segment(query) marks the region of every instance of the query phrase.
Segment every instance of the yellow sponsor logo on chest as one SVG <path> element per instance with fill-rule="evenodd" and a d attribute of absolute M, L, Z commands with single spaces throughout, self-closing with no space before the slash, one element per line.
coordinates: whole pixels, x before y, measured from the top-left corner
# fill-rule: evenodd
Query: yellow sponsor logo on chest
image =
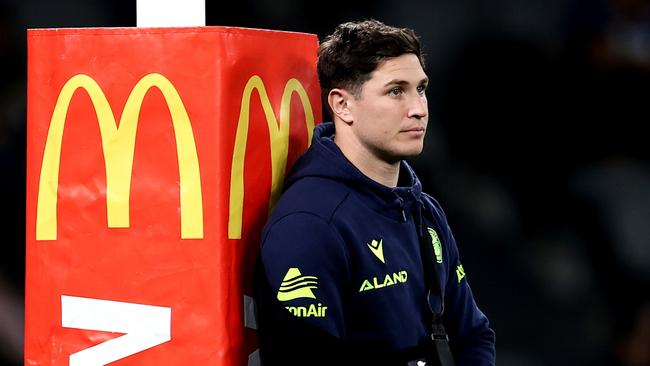
<path fill-rule="evenodd" d="M 407 271 L 403 270 L 402 271 L 391 273 L 393 274 L 387 274 L 383 277 L 373 277 L 369 279 L 364 280 L 360 288 L 359 292 L 362 292 L 377 289 L 383 288 L 399 284 L 406 283 L 408 279 Z"/>

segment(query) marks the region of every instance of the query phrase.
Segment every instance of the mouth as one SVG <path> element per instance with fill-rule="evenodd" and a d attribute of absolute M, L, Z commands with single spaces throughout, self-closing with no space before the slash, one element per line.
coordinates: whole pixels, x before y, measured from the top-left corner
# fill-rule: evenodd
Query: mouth
<path fill-rule="evenodd" d="M 414 126 L 409 128 L 408 128 L 401 131 L 401 132 L 412 133 L 423 133 L 425 130 L 425 128 L 421 126 Z"/>

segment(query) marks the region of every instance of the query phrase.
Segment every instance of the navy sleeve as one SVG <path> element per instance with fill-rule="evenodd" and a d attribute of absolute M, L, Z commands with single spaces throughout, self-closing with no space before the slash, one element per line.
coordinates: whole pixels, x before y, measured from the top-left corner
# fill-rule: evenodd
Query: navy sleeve
<path fill-rule="evenodd" d="M 474 299 L 465 270 L 461 263 L 455 240 L 451 231 L 447 225 L 446 243 L 448 247 L 447 252 L 449 256 L 449 264 L 445 289 L 445 314 L 443 320 L 450 338 L 450 345 L 456 361 L 457 366 L 495 366 L 495 333 L 490 327 L 488 319 L 478 307 Z"/>
<path fill-rule="evenodd" d="M 349 271 L 348 256 L 343 242 L 336 232 L 324 219 L 309 213 L 293 213 L 274 222 L 265 230 L 258 267 L 258 320 L 261 358 L 266 365 L 281 365 L 300 364 L 308 360 L 312 362 L 317 358 L 322 362 L 338 346 L 339 340 L 345 337 L 345 330 L 342 303 L 346 285 L 349 281 Z"/>
<path fill-rule="evenodd" d="M 431 206 L 433 215 L 441 231 L 447 269 L 446 273 L 440 275 L 446 279 L 444 290 L 444 307 L 443 322 L 449 337 L 449 343 L 457 366 L 494 366 L 496 362 L 495 347 L 495 335 L 487 318 L 477 305 L 468 281 L 468 276 L 461 262 L 457 245 L 444 213 L 439 203 L 432 197 L 425 194 L 425 197 Z"/>

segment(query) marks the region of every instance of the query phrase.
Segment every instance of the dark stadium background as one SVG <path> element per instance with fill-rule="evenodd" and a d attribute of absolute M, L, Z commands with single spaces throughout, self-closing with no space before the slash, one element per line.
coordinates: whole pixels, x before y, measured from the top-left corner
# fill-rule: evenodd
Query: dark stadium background
<path fill-rule="evenodd" d="M 374 17 L 389 24 L 413 27 L 422 37 L 430 80 L 430 122 L 424 155 L 413 161 L 427 191 L 435 195 L 444 206 L 461 251 L 463 263 L 481 308 L 490 318 L 497 333 L 497 350 L 499 366 L 574 365 L 650 365 L 650 149 L 646 125 L 650 120 L 650 4 L 644 0 L 429 0 L 377 0 L 312 2 L 291 0 L 207 2 L 207 24 L 303 31 L 324 36 L 342 21 Z M 135 1 L 89 0 L 85 1 L 1 0 L 0 5 L 0 160 L 2 203 L 2 251 L 0 267 L 0 365 L 22 365 L 24 254 L 25 120 L 26 112 L 26 28 L 43 27 L 135 26 Z"/>

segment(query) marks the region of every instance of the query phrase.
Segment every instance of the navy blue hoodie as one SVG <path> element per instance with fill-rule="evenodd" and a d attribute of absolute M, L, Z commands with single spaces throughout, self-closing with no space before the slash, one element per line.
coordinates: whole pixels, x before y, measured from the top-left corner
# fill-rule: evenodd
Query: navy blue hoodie
<path fill-rule="evenodd" d="M 386 365 L 404 365 L 411 360 L 434 359 L 430 340 L 432 310 L 442 311 L 451 349 L 458 366 L 495 365 L 494 333 L 490 328 L 488 320 L 476 305 L 453 237 L 442 210 L 436 201 L 421 191 L 421 184 L 407 163 L 401 162 L 398 188 L 388 188 L 368 178 L 346 159 L 333 141 L 334 128 L 332 122 L 316 126 L 311 147 L 296 163 L 285 184 L 285 190 L 263 231 L 256 287 L 260 349 L 264 366 L 304 364 L 343 365 L 349 364 Z M 423 256 L 438 268 L 439 291 L 429 292 L 433 278 L 423 264 Z M 432 248 L 430 256 L 423 255 L 422 237 Z"/>

